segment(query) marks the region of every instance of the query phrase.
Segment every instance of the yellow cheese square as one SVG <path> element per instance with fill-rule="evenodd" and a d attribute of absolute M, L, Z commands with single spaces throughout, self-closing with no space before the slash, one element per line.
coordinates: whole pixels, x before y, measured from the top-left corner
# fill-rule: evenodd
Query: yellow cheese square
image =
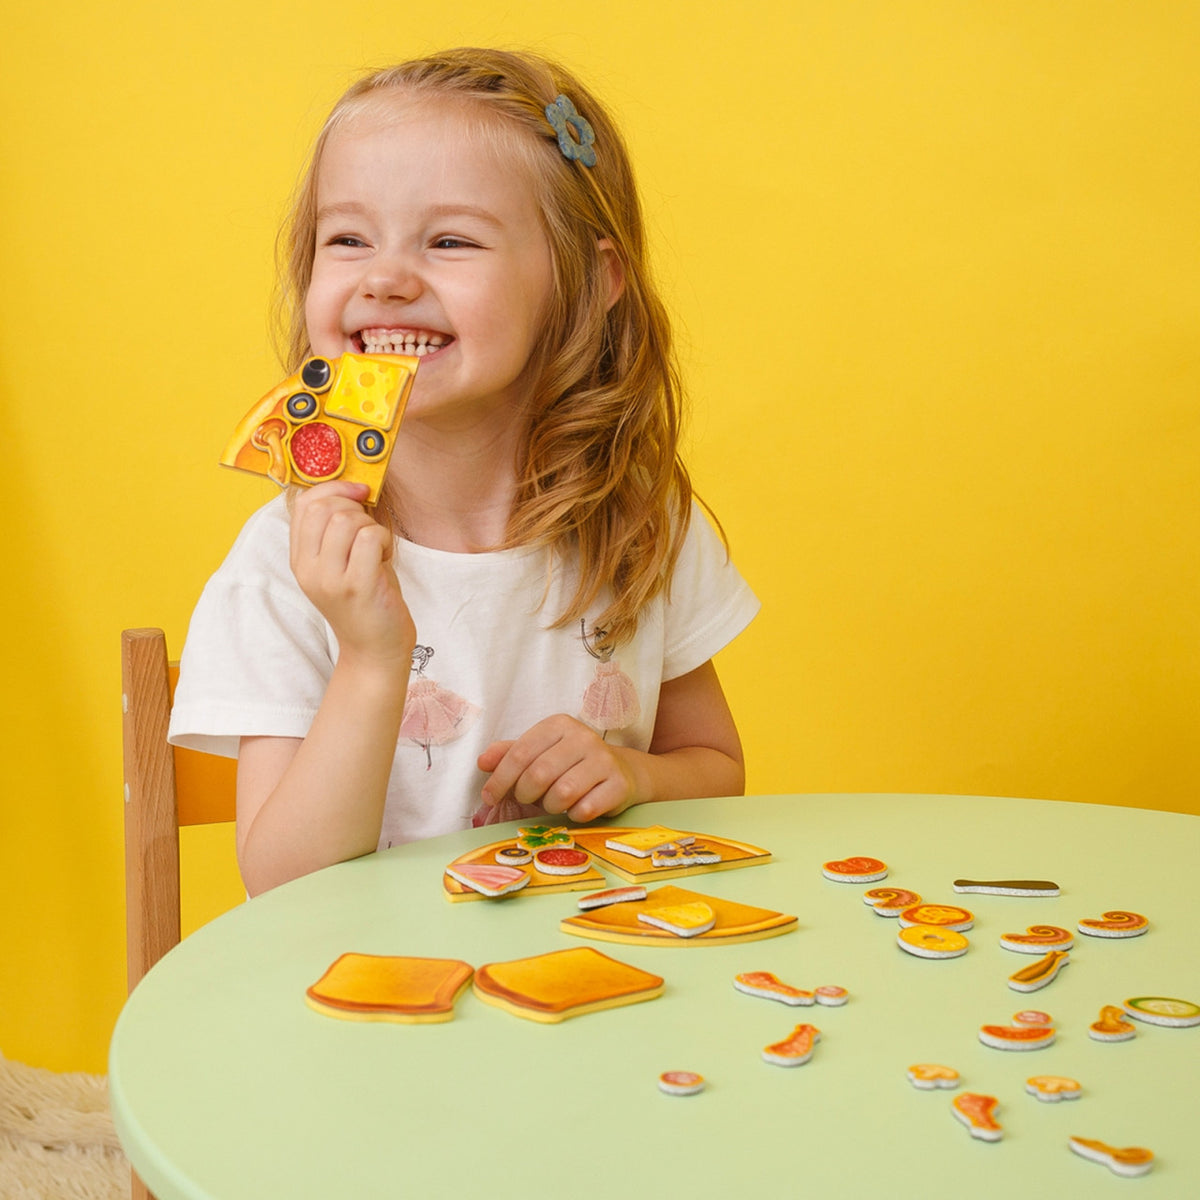
<path fill-rule="evenodd" d="M 343 355 L 335 381 L 325 402 L 325 416 L 336 417 L 386 430 L 391 429 L 406 391 L 405 385 L 413 370 L 403 361 L 384 356 Z"/>

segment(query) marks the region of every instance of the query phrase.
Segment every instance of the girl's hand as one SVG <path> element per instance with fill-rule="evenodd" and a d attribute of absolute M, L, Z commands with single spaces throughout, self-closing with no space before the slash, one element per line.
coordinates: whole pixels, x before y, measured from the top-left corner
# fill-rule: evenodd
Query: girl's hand
<path fill-rule="evenodd" d="M 510 795 L 522 804 L 540 803 L 548 814 L 566 814 L 574 821 L 585 822 L 605 814 L 617 814 L 636 801 L 635 778 L 621 748 L 608 745 L 591 728 L 563 713 L 541 720 L 517 740 L 493 743 L 479 757 L 477 766 L 492 775 L 482 792 L 485 803 L 495 805 Z"/>
<path fill-rule="evenodd" d="M 406 673 L 417 633 L 391 564 L 394 539 L 362 506 L 369 490 L 365 484 L 334 481 L 317 485 L 300 494 L 293 511 L 290 534 L 290 565 L 302 591 L 329 622 L 337 638 L 341 656 L 361 656 L 375 662 L 400 660 Z"/>

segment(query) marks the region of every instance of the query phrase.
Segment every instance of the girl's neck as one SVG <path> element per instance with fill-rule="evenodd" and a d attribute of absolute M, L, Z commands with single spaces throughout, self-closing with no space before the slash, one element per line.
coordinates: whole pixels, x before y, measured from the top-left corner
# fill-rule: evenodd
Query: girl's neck
<path fill-rule="evenodd" d="M 392 456 L 385 499 L 396 530 L 405 539 L 427 547 L 457 553 L 477 553 L 496 549 L 504 543 L 516 488 L 515 463 L 518 441 L 509 432 L 484 437 L 447 439 L 432 435 L 417 421 L 402 429 Z"/>

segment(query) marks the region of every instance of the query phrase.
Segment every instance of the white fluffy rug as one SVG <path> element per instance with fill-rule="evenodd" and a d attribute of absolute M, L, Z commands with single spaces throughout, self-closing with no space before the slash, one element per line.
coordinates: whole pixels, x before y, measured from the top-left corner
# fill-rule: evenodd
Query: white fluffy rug
<path fill-rule="evenodd" d="M 57 1073 L 11 1061 L 0 1055 L 0 1200 L 127 1200 L 130 1193 L 130 1168 L 117 1140 L 109 1111 L 106 1078 L 80 1073 Z"/>

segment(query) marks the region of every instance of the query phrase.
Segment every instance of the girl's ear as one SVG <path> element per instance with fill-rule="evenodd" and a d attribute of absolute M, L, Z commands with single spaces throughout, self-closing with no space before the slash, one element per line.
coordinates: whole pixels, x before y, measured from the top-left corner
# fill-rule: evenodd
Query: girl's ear
<path fill-rule="evenodd" d="M 608 282 L 608 295 L 606 305 L 606 310 L 611 308 L 622 295 L 625 285 L 625 275 L 624 268 L 609 238 L 599 238 L 597 244 L 600 253 L 601 265 L 607 276 Z"/>

